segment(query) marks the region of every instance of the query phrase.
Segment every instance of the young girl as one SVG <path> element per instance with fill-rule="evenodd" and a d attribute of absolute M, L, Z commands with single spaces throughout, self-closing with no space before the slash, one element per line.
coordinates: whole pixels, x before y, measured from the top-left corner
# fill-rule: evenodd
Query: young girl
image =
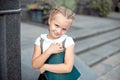
<path fill-rule="evenodd" d="M 48 21 L 49 27 L 49 33 L 47 34 L 42 34 L 37 38 L 35 42 L 34 51 L 32 59 L 32 64 L 33 68 L 34 68 L 40 71 L 41 74 L 44 74 L 47 80 L 76 80 L 80 77 L 80 73 L 77 70 L 74 65 L 74 46 L 75 44 L 71 36 L 65 35 L 66 31 L 67 32 L 71 25 L 75 15 L 71 10 L 64 7 L 58 7 L 51 10 Z"/>

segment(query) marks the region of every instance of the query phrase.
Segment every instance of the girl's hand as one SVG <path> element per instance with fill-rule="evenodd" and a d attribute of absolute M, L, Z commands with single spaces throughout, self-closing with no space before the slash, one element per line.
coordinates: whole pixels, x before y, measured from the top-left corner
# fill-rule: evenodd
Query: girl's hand
<path fill-rule="evenodd" d="M 44 65 L 39 69 L 41 75 L 42 74 L 46 71 L 45 70 Z"/>
<path fill-rule="evenodd" d="M 64 51 L 64 47 L 63 49 L 62 43 L 52 43 L 48 49 L 51 54 L 56 54 Z"/>

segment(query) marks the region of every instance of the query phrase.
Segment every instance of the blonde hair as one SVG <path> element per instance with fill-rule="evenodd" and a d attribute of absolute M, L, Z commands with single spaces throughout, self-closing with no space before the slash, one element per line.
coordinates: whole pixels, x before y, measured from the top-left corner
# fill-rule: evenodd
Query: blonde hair
<path fill-rule="evenodd" d="M 60 13 L 68 19 L 74 19 L 75 15 L 75 13 L 71 10 L 67 8 L 61 6 L 59 7 L 53 8 L 50 12 L 49 19 L 52 20 L 56 14 Z"/>

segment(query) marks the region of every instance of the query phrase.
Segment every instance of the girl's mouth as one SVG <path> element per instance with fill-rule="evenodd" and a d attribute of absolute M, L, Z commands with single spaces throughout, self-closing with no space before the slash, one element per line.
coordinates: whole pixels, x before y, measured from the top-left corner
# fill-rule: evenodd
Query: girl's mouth
<path fill-rule="evenodd" d="M 57 38 L 58 37 L 61 35 L 56 33 L 54 34 Z"/>

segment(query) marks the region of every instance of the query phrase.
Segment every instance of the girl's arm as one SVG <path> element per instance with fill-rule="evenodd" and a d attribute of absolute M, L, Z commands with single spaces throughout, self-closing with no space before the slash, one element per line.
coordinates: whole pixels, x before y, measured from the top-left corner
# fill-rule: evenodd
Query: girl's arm
<path fill-rule="evenodd" d="M 43 65 L 47 59 L 48 59 L 51 54 L 57 54 L 63 51 L 65 49 L 62 48 L 58 45 L 54 43 L 53 42 L 50 46 L 45 52 L 41 53 L 41 49 L 40 46 L 36 45 L 34 47 L 34 52 L 32 58 L 32 64 L 33 68 L 38 69 L 40 69 Z"/>
<path fill-rule="evenodd" d="M 67 73 L 71 72 L 74 62 L 74 45 L 70 45 L 72 46 L 67 47 L 65 53 L 65 59 L 63 64 L 44 64 L 43 67 L 40 68 L 40 72 L 43 73 L 45 72 L 43 71 L 48 71 L 56 73 Z"/>
<path fill-rule="evenodd" d="M 41 55 L 41 50 L 40 46 L 36 45 L 34 45 L 34 50 L 32 58 L 32 64 L 33 68 L 37 69 L 41 68 L 41 67 L 49 57 L 51 55 L 47 50 L 43 53 Z"/>

